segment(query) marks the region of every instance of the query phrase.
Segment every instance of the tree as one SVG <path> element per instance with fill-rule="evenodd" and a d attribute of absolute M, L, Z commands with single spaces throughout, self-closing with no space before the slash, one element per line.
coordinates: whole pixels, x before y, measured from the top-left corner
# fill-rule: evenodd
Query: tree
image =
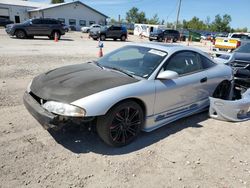
<path fill-rule="evenodd" d="M 222 18 L 219 14 L 215 16 L 215 20 L 213 21 L 211 25 L 211 29 L 212 31 L 221 32 L 230 32 L 231 28 L 230 27 L 230 22 L 232 21 L 231 16 L 227 14 L 223 15 L 223 16 Z"/>
<path fill-rule="evenodd" d="M 51 0 L 51 4 L 64 3 L 64 0 Z"/>
<path fill-rule="evenodd" d="M 147 20 L 145 14 L 145 12 L 141 11 L 143 12 L 139 12 L 139 9 L 135 7 L 131 8 L 126 14 L 126 20 L 130 23 L 145 23 Z"/>
<path fill-rule="evenodd" d="M 154 25 L 160 24 L 159 18 L 157 14 L 155 14 L 152 18 L 147 21 L 148 24 L 156 24 Z"/>
<path fill-rule="evenodd" d="M 248 32 L 248 28 L 246 27 L 242 28 L 231 29 L 231 32 Z"/>
<path fill-rule="evenodd" d="M 204 22 L 197 17 L 193 17 L 190 21 L 183 20 L 183 28 L 188 29 L 199 30 L 203 30 L 207 29 L 206 23 L 205 25 Z"/>

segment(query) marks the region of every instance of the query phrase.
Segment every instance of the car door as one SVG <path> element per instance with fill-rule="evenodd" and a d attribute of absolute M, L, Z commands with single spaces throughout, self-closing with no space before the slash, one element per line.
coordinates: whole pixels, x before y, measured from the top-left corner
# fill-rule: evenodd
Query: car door
<path fill-rule="evenodd" d="M 183 112 L 188 109 L 198 108 L 204 101 L 208 102 L 209 93 L 207 90 L 207 74 L 204 70 L 201 64 L 198 54 L 192 51 L 181 51 L 171 56 L 169 60 L 164 64 L 161 71 L 169 70 L 177 72 L 180 76 L 178 78 L 171 80 L 156 80 L 156 93 L 155 110 L 155 114 L 159 114 L 167 112 L 171 112 L 172 115 Z"/>
<path fill-rule="evenodd" d="M 114 36 L 114 26 L 110 26 L 107 30 L 106 37 L 109 38 Z"/>
<path fill-rule="evenodd" d="M 165 30 L 163 34 L 163 39 L 168 39 L 169 37 L 169 30 Z"/>
<path fill-rule="evenodd" d="M 28 35 L 36 35 L 37 33 L 38 28 L 41 23 L 40 19 L 34 19 L 30 21 L 29 25 L 26 26 L 26 30 Z"/>

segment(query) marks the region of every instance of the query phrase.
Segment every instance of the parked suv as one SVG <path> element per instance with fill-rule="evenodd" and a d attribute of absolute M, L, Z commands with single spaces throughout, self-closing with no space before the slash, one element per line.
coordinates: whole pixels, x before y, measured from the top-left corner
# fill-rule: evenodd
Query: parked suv
<path fill-rule="evenodd" d="M 180 34 L 179 31 L 170 29 L 166 29 L 168 30 L 158 30 L 157 32 L 151 33 L 150 32 L 149 40 L 151 41 L 156 40 L 160 42 L 164 41 L 166 39 L 173 39 L 173 42 L 178 42 L 176 41 L 180 38 Z"/>
<path fill-rule="evenodd" d="M 15 22 L 8 20 L 10 19 L 5 18 L 1 18 L 0 16 L 0 26 L 4 26 L 4 27 L 9 24 L 13 24 Z"/>
<path fill-rule="evenodd" d="M 126 27 L 121 26 L 117 26 L 111 25 L 112 26 L 108 26 L 102 27 L 100 31 L 90 31 L 90 37 L 91 37 L 95 40 L 99 39 L 103 41 L 107 39 L 105 38 L 110 38 L 115 40 L 120 39 L 121 41 L 125 41 L 127 38 L 127 31 Z"/>
<path fill-rule="evenodd" d="M 65 34 L 65 30 L 64 27 L 60 21 L 53 19 L 49 19 L 41 18 L 39 19 L 32 19 L 28 20 L 21 24 L 17 24 L 9 25 L 6 26 L 6 31 L 9 35 L 14 36 L 21 39 L 28 38 L 32 38 L 35 36 L 47 36 L 51 39 L 54 39 L 56 32 L 59 40 L 62 34 L 63 35 Z"/>

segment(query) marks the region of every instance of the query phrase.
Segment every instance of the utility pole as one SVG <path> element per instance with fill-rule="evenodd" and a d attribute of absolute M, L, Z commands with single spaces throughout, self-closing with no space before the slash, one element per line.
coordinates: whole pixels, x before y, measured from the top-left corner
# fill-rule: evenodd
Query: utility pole
<path fill-rule="evenodd" d="M 179 2 L 178 9 L 176 22 L 175 29 L 177 29 L 179 20 L 179 16 L 181 7 L 181 4 L 182 0 L 179 0 Z"/>

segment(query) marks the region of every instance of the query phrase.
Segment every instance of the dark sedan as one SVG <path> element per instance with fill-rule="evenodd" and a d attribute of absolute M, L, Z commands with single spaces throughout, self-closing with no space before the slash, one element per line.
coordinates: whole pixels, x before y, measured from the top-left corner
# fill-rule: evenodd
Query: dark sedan
<path fill-rule="evenodd" d="M 4 27 L 9 24 L 13 24 L 14 22 L 6 18 L 0 18 L 0 26 L 4 26 Z"/>

